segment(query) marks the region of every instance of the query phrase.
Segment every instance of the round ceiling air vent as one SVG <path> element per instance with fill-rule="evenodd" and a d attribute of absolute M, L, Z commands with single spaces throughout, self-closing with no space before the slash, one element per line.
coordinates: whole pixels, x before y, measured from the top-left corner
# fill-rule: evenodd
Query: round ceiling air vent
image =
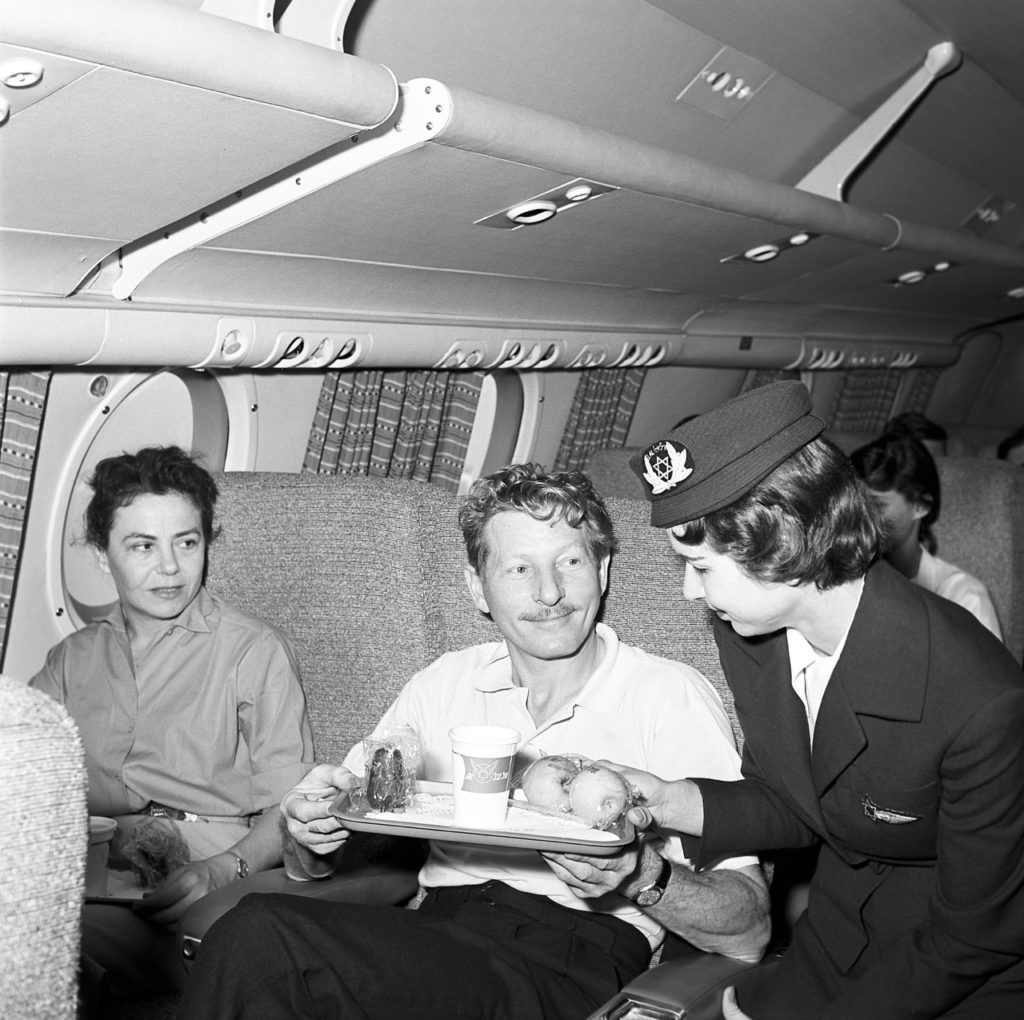
<path fill-rule="evenodd" d="M 555 216 L 558 210 L 556 203 L 550 200 L 534 199 L 522 203 L 512 207 L 506 213 L 506 217 L 511 221 L 519 225 L 532 225 L 547 221 Z"/>

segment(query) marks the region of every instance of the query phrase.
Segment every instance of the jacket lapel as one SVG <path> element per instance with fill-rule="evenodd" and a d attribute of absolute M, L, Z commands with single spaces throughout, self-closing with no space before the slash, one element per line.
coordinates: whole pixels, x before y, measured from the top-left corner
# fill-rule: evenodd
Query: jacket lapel
<path fill-rule="evenodd" d="M 827 688 L 816 725 L 812 762 L 815 796 L 820 797 L 866 746 L 866 738 L 859 717 L 866 715 L 908 722 L 922 718 L 926 676 L 921 657 L 914 653 L 926 636 L 928 623 L 921 603 L 907 596 L 907 582 L 888 565 L 880 562 L 871 568 L 845 645 Z M 893 653 L 897 647 L 905 650 L 898 672 L 893 670 Z"/>
<path fill-rule="evenodd" d="M 805 815 L 807 823 L 820 832 L 824 821 L 811 776 L 811 754 L 806 712 L 790 683 L 791 670 L 785 631 L 754 640 L 740 638 L 729 626 L 728 635 L 738 652 L 733 665 L 746 675 L 742 699 L 736 699 L 742 725 L 744 708 L 760 718 L 759 732 L 770 735 L 771 744 L 762 752 L 772 760 L 760 761 L 757 747 L 751 746 L 747 749 L 759 773 L 773 776 L 783 783 L 793 801 Z"/>

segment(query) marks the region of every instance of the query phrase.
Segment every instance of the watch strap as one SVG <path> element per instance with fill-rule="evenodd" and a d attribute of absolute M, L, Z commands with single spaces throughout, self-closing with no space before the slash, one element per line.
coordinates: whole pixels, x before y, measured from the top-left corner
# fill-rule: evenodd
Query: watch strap
<path fill-rule="evenodd" d="M 652 906 L 660 900 L 671 879 L 672 873 L 672 864 L 667 858 L 661 857 L 661 868 L 655 880 L 641 888 L 633 897 L 633 902 L 641 906 Z"/>

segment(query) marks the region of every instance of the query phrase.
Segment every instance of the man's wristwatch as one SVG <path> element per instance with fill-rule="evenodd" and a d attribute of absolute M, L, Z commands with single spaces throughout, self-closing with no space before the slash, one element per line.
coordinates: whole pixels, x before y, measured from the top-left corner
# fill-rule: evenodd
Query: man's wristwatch
<path fill-rule="evenodd" d="M 246 860 L 233 851 L 228 850 L 228 853 L 235 858 L 236 864 L 236 871 L 237 877 L 241 879 L 246 878 L 249 874 L 249 866 Z"/>
<path fill-rule="evenodd" d="M 671 878 L 672 872 L 671 862 L 667 858 L 662 858 L 661 869 L 655 881 L 642 887 L 632 899 L 637 906 L 647 907 L 655 905 L 660 901 Z"/>

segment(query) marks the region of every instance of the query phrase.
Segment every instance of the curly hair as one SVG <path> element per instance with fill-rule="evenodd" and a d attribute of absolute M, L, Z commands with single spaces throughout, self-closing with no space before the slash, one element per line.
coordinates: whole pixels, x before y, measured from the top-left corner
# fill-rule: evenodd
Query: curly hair
<path fill-rule="evenodd" d="M 681 543 L 696 545 L 705 541 L 717 552 L 729 555 L 757 580 L 776 583 L 812 583 L 822 591 L 862 577 L 877 555 L 882 532 L 880 513 L 846 456 L 828 440 L 818 438 L 796 451 L 742 497 L 726 507 L 670 530 Z"/>
<path fill-rule="evenodd" d="M 571 528 L 582 528 L 590 555 L 597 561 L 616 551 L 618 544 L 605 503 L 585 474 L 578 471 L 550 473 L 538 464 L 528 463 L 507 466 L 473 483 L 459 511 L 458 522 L 462 532 L 470 565 L 482 574 L 488 553 L 483 534 L 487 523 L 498 513 L 513 511 L 525 512 L 538 521 L 565 521 Z"/>
<path fill-rule="evenodd" d="M 100 550 L 106 550 L 117 510 L 132 503 L 139 495 L 177 493 L 189 500 L 199 510 L 205 542 L 209 544 L 215 537 L 213 523 L 214 509 L 218 494 L 216 483 L 208 471 L 178 446 L 146 447 L 134 453 L 105 458 L 98 463 L 89 483 L 94 492 L 86 511 L 86 540 Z"/>
<path fill-rule="evenodd" d="M 896 432 L 884 434 L 877 439 L 855 450 L 850 457 L 853 466 L 868 488 L 878 492 L 897 491 L 910 503 L 929 508 L 919 522 L 919 541 L 931 554 L 937 550 L 937 543 L 931 529 L 938 519 L 941 507 L 941 489 L 938 471 L 934 459 L 923 443 L 909 434 Z"/>

